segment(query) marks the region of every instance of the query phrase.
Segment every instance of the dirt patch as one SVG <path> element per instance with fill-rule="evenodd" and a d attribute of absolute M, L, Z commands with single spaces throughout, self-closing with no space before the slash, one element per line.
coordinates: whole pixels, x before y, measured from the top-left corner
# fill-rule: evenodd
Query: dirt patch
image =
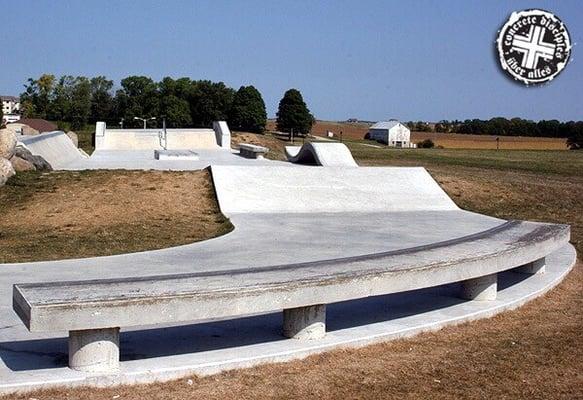
<path fill-rule="evenodd" d="M 286 160 L 284 149 L 285 146 L 293 145 L 289 141 L 273 136 L 268 133 L 264 134 L 258 134 L 243 132 L 234 132 L 232 135 L 232 144 L 236 149 L 241 143 L 252 144 L 262 146 L 269 148 L 269 152 L 266 154 L 266 158 L 274 160 Z"/>
<path fill-rule="evenodd" d="M 207 170 L 191 172 L 125 171 L 58 172 L 43 174 L 34 173 L 20 174 L 0 190 L 0 263 L 47 260 L 108 255 L 163 248 L 211 238 L 225 233 L 232 228 L 229 222 L 219 211 L 209 173 Z"/>

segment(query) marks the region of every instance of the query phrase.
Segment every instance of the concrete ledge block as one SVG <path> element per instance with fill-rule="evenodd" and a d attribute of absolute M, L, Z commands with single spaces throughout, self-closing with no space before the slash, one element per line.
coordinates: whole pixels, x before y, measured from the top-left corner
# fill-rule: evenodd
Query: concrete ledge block
<path fill-rule="evenodd" d="M 251 144 L 240 144 L 240 155 L 243 157 L 253 159 L 263 159 L 264 155 L 268 153 L 269 149 L 265 147 Z"/>
<path fill-rule="evenodd" d="M 283 313 L 283 333 L 285 337 L 303 340 L 312 340 L 324 338 L 326 333 L 326 327 L 325 323 L 326 317 L 326 305 L 312 305 L 314 306 L 301 307 L 289 309 L 285 309 Z"/>
<path fill-rule="evenodd" d="M 544 257 L 524 265 L 513 270 L 516 272 L 526 274 L 540 274 L 545 273 L 546 261 Z"/>
<path fill-rule="evenodd" d="M 119 328 L 83 330 L 69 332 L 69 367 L 72 369 L 85 372 L 100 373 L 113 373 L 119 370 L 119 360 L 120 356 L 119 345 Z"/>
<path fill-rule="evenodd" d="M 463 281 L 460 297 L 467 300 L 473 300 L 484 301 L 495 300 L 497 296 L 497 273 Z"/>

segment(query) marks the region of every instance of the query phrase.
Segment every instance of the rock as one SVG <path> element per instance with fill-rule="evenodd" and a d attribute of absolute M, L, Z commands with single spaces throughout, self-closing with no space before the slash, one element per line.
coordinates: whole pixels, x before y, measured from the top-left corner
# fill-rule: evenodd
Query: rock
<path fill-rule="evenodd" d="M 4 158 L 0 158 L 0 186 L 3 186 L 7 181 L 10 177 L 12 177 L 16 173 L 10 161 L 9 160 Z"/>
<path fill-rule="evenodd" d="M 31 171 L 37 170 L 34 164 L 29 161 L 26 160 L 17 156 L 13 156 L 9 161 L 10 161 L 13 167 L 16 172 Z"/>
<path fill-rule="evenodd" d="M 20 123 L 16 122 L 17 123 L 13 123 L 6 125 L 6 129 L 9 129 L 13 131 L 17 136 L 20 135 L 37 135 L 41 132 L 25 124 Z"/>
<path fill-rule="evenodd" d="M 14 151 L 17 143 L 16 137 L 13 131 L 8 129 L 0 129 L 0 157 L 5 159 L 9 159 L 14 155 Z"/>
<path fill-rule="evenodd" d="M 22 146 L 17 146 L 15 149 L 15 156 L 16 156 L 33 164 L 37 171 L 52 171 L 53 169 L 51 165 L 41 156 L 33 155 L 29 150 Z"/>
<path fill-rule="evenodd" d="M 75 146 L 76 147 L 78 147 L 78 136 L 75 132 L 71 131 L 67 131 L 66 134 L 71 140 Z"/>

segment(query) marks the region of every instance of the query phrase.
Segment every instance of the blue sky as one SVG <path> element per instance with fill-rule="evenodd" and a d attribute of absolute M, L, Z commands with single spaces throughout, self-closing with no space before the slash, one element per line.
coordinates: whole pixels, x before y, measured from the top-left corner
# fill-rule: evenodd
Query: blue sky
<path fill-rule="evenodd" d="M 0 56 L 0 93 L 19 95 L 27 78 L 45 73 L 93 76 L 104 75 L 117 82 L 127 75 L 146 75 L 158 80 L 165 76 L 222 81 L 235 88 L 253 84 L 262 92 L 270 116 L 274 115 L 283 92 L 292 87 L 300 89 L 312 112 L 320 119 L 338 120 L 353 117 L 368 120 L 392 119 L 433 121 L 445 119 L 487 118 L 498 116 L 538 119 L 583 120 L 583 69 L 582 64 L 583 2 L 576 0 L 546 1 L 320 1 L 105 1 L 27 1 L 1 1 L 3 44 Z M 536 7 L 552 11 L 565 22 L 575 43 L 570 63 L 559 77 L 548 85 L 527 88 L 511 81 L 501 71 L 494 53 L 494 43 L 497 31 L 512 11 Z"/>

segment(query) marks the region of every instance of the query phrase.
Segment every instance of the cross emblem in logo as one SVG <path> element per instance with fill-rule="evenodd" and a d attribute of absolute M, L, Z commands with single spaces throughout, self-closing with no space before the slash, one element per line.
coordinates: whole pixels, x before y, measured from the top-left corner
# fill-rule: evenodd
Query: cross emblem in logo
<path fill-rule="evenodd" d="M 530 26 L 529 33 L 525 36 L 519 35 L 515 35 L 512 42 L 511 50 L 519 52 L 523 54 L 521 66 L 527 68 L 532 69 L 536 68 L 539 60 L 541 58 L 548 60 L 553 59 L 555 48 L 555 44 L 545 42 L 543 40 L 546 29 L 539 26 Z"/>

